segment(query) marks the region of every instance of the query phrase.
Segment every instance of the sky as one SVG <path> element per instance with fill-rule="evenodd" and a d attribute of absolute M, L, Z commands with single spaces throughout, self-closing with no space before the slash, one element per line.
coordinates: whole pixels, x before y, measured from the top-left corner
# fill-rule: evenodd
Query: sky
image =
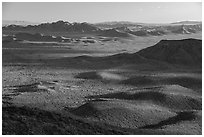
<path fill-rule="evenodd" d="M 180 21 L 192 20 L 201 21 L 202 19 L 202 6 L 201 2 L 163 2 L 165 3 L 159 2 L 125 2 L 95 2 L 97 3 L 91 2 L 48 2 L 3 2 L 2 5 L 2 20 L 22 21 L 26 21 L 38 23 L 47 22 L 51 22 L 55 21 L 62 20 L 70 22 L 86 22 L 93 23 L 109 21 L 128 21 L 132 22 L 153 23 L 168 23 Z"/>

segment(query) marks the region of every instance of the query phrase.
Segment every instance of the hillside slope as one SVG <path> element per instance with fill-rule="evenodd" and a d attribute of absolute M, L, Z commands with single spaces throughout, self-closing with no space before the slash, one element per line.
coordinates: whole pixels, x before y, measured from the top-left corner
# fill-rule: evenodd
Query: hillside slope
<path fill-rule="evenodd" d="M 189 65 L 201 66 L 202 64 L 202 40 L 192 39 L 185 39 L 181 40 L 162 40 L 158 43 L 156 45 L 143 49 L 136 53 L 148 59 L 153 59 L 161 61 L 164 61 L 173 64 L 186 65 L 191 66 Z"/>

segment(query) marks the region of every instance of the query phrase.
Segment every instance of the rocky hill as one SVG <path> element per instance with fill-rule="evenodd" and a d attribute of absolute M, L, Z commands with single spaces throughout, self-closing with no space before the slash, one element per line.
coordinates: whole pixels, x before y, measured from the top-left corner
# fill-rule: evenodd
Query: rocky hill
<path fill-rule="evenodd" d="M 189 65 L 202 66 L 202 40 L 192 39 L 185 39 L 181 40 L 161 40 L 160 42 L 155 45 L 144 49 L 136 53 L 148 59 L 152 59 L 156 60 L 163 61 L 173 64 L 185 65 Z"/>

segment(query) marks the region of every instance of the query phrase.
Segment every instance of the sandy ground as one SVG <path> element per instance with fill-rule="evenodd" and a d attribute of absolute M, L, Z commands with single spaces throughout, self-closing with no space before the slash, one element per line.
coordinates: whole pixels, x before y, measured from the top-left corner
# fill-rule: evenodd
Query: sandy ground
<path fill-rule="evenodd" d="M 9 45 L 8 49 L 3 49 L 3 58 L 2 81 L 3 89 L 2 93 L 3 103 L 3 134 L 202 134 L 202 74 L 200 70 L 191 70 L 187 69 L 183 70 L 176 69 L 166 70 L 160 70 L 156 67 L 155 70 L 147 69 L 141 70 L 141 66 L 117 67 L 109 69 L 86 69 L 82 66 L 76 69 L 69 67 L 45 66 L 39 63 L 33 62 L 27 63 L 21 62 L 24 58 L 32 60 L 33 58 L 42 59 L 49 59 L 54 53 L 57 58 L 72 56 L 82 55 L 82 53 L 101 55 L 109 55 L 123 50 L 122 48 L 128 51 L 136 51 L 142 47 L 153 45 L 152 43 L 156 42 L 161 38 L 140 38 L 135 41 L 125 40 L 124 43 L 107 43 L 101 47 L 94 45 L 90 45 L 87 47 L 72 47 L 72 52 L 66 53 L 63 48 L 57 54 L 55 50 L 50 49 L 50 52 L 44 51 L 47 48 L 37 49 L 21 50 L 17 52 L 17 50 L 11 51 L 13 44 Z M 20 130 L 18 126 L 20 121 L 22 128 L 26 128 L 26 130 Z M 39 128 L 38 124 L 42 124 L 44 128 Z M 18 47 L 25 48 L 25 45 L 18 45 Z M 125 42 L 130 44 L 124 48 Z M 178 36 L 171 36 L 172 40 Z M 88 53 L 88 49 L 91 49 Z"/>
<path fill-rule="evenodd" d="M 8 102 L 15 104 L 15 106 L 21 107 L 26 106 L 30 108 L 37 108 L 39 109 L 63 114 L 69 112 L 88 120 L 93 121 L 105 123 L 118 127 L 127 128 L 141 128 L 149 125 L 153 125 L 172 117 L 176 117 L 178 112 L 186 111 L 189 112 L 194 111 L 196 117 L 201 111 L 201 92 L 178 85 L 150 85 L 152 86 L 145 85 L 146 88 L 140 86 L 121 84 L 119 83 L 128 79 L 128 75 L 122 75 L 112 72 L 114 71 L 106 72 L 107 71 L 96 72 L 97 77 L 86 77 L 85 79 L 77 77 L 80 74 L 87 73 L 87 71 L 81 70 L 74 70 L 46 68 L 30 67 L 3 67 L 3 99 L 7 97 L 13 98 Z M 196 118 L 175 121 L 175 124 L 165 124 L 168 126 L 163 126 L 153 129 L 156 131 L 169 131 L 174 132 L 180 128 L 181 134 L 201 134 L 201 125 L 200 120 L 196 120 Z M 157 74 L 157 78 L 162 78 L 166 75 L 169 79 L 169 73 Z M 192 76 L 201 79 L 190 73 L 189 75 L 185 74 L 178 74 L 178 76 Z M 189 126 L 189 122 L 195 123 Z M 6 102 L 3 106 L 9 105 Z M 156 74 L 152 74 L 154 79 L 155 75 Z M 14 80 L 10 78 L 14 76 Z M 149 74 L 148 77 L 152 77 Z"/>

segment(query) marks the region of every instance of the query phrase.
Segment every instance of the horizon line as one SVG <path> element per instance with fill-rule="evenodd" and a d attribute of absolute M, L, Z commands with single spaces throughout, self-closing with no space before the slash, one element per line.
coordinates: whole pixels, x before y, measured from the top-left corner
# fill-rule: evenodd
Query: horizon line
<path fill-rule="evenodd" d="M 137 21 L 139 22 L 129 21 L 123 21 L 125 20 L 117 21 L 112 20 L 114 21 L 105 21 L 97 22 L 93 22 L 81 21 L 83 22 L 71 21 L 73 22 L 69 21 L 60 19 L 58 20 L 52 21 L 48 21 L 36 22 L 24 20 L 2 20 L 2 25 L 3 23 L 3 21 L 20 22 L 24 22 L 37 23 L 41 24 L 46 23 L 51 23 L 61 21 L 72 23 L 84 23 L 95 24 L 104 23 L 119 22 L 117 23 L 124 22 L 135 23 L 150 24 L 170 24 L 180 22 L 189 22 L 187 21 L 191 22 L 195 21 L 196 22 L 202 22 L 202 20 L 181 20 L 172 22 L 168 22 L 164 23 L 165 22 L 160 23 L 156 22 L 141 22 Z"/>

